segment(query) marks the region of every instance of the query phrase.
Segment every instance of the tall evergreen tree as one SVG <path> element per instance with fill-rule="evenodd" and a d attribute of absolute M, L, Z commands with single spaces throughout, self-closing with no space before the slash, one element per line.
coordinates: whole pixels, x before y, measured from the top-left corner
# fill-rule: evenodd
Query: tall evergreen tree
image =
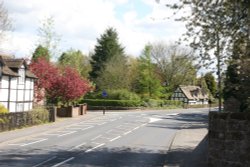
<path fill-rule="evenodd" d="M 216 95 L 216 91 L 217 91 L 215 78 L 211 72 L 207 73 L 204 75 L 204 77 L 205 81 L 208 88 L 213 97 L 217 96 Z"/>
<path fill-rule="evenodd" d="M 124 56 L 124 49 L 119 42 L 118 35 L 115 29 L 113 28 L 108 28 L 101 36 L 98 40 L 97 38 L 97 45 L 95 46 L 94 53 L 92 56 L 91 64 L 92 66 L 92 70 L 89 74 L 92 80 L 93 80 L 97 79 L 100 75 L 101 71 L 105 69 L 105 65 L 112 57 L 117 56 Z"/>

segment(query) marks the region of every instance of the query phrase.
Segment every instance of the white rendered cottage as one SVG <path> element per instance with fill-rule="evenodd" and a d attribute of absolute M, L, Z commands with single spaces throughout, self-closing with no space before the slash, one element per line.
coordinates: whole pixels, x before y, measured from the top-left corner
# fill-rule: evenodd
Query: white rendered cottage
<path fill-rule="evenodd" d="M 6 107 L 9 111 L 10 112 L 16 112 L 27 111 L 33 108 L 34 88 L 34 80 L 37 78 L 34 74 L 29 71 L 25 60 L 23 59 L 15 59 L 8 56 L 4 56 L 0 55 L 0 103 Z"/>
<path fill-rule="evenodd" d="M 183 86 L 181 85 L 176 89 L 171 97 L 172 100 L 177 100 L 181 101 L 185 104 L 191 105 L 200 104 L 208 104 L 208 95 L 201 87 L 197 86 Z"/>

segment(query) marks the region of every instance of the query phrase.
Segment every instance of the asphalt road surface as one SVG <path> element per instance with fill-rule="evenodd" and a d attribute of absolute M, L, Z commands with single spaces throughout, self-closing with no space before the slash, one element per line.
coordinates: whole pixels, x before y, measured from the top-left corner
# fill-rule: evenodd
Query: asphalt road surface
<path fill-rule="evenodd" d="M 167 152 L 174 138 L 175 134 L 179 129 L 188 127 L 194 124 L 199 125 L 199 121 L 206 121 L 207 114 L 207 110 L 203 109 L 194 109 L 190 110 L 179 109 L 181 110 L 161 111 L 148 111 L 118 112 L 106 112 L 106 115 L 102 115 L 102 112 L 95 112 L 95 117 L 88 120 L 78 119 L 73 123 L 58 127 L 49 128 L 45 131 L 16 139 L 4 144 L 0 145 L 0 166 L 7 167 L 11 166 L 30 167 L 55 167 L 59 166 L 88 167 L 120 167 L 118 166 L 126 167 L 153 167 L 164 166 Z"/>

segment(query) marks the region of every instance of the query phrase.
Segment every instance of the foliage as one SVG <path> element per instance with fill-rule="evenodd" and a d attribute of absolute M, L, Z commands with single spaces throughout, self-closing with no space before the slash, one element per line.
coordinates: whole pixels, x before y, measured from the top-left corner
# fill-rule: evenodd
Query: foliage
<path fill-rule="evenodd" d="M 130 85 L 129 75 L 128 71 L 129 71 L 127 63 L 126 58 L 125 56 L 118 56 L 114 55 L 107 63 L 106 62 L 103 71 L 102 69 L 99 76 L 96 80 L 96 84 L 97 84 L 99 89 L 101 90 L 106 89 L 129 89 Z"/>
<path fill-rule="evenodd" d="M 100 72 L 105 69 L 105 64 L 114 56 L 123 56 L 124 54 L 124 49 L 118 42 L 118 35 L 115 29 L 111 28 L 108 28 L 101 36 L 98 40 L 97 38 L 97 45 L 95 46 L 94 53 L 92 56 L 91 64 L 92 68 L 92 71 L 89 73 L 91 78 L 94 80 L 100 76 Z"/>
<path fill-rule="evenodd" d="M 218 86 L 219 100 L 219 110 L 221 110 L 221 95 L 222 97 L 221 89 L 222 91 L 221 77 L 222 65 L 225 60 L 231 57 L 235 54 L 241 54 L 249 58 L 250 54 L 249 47 L 250 49 L 250 36 L 249 38 L 250 30 L 250 6 L 250 0 L 241 0 L 237 1 L 231 0 L 204 1 L 189 0 L 181 1 L 172 5 L 166 5 L 173 9 L 178 10 L 188 7 L 192 8 L 191 9 L 190 15 L 185 15 L 178 20 L 186 22 L 187 31 L 186 36 L 194 38 L 190 45 L 195 49 L 199 49 L 201 58 L 203 62 L 208 62 L 212 63 L 215 56 L 217 63 Z"/>
<path fill-rule="evenodd" d="M 57 104 L 58 102 L 67 103 L 74 101 L 78 99 L 88 92 L 91 88 L 88 82 L 80 77 L 78 73 L 73 69 L 69 67 L 64 68 L 60 69 L 54 65 L 45 60 L 45 59 L 40 58 L 36 61 L 34 61 L 30 64 L 30 68 L 33 73 L 39 78 L 36 82 L 35 84 L 35 88 L 37 93 L 36 97 L 38 101 L 43 99 L 44 95 L 43 90 L 45 90 L 46 94 L 45 94 L 47 99 L 49 103 Z"/>
<path fill-rule="evenodd" d="M 38 29 L 39 43 L 41 45 L 48 50 L 50 58 L 53 57 L 55 57 L 57 53 L 58 44 L 60 40 L 60 36 L 57 33 L 54 28 L 54 22 L 55 22 L 53 17 L 48 17 L 41 21 L 41 25 Z"/>
<path fill-rule="evenodd" d="M 135 100 L 115 100 L 99 99 L 85 99 L 81 102 L 86 103 L 88 104 L 86 105 L 95 106 L 111 106 L 128 107 L 136 107 L 141 106 L 141 101 Z"/>
<path fill-rule="evenodd" d="M 204 75 L 204 77 L 207 87 L 214 98 L 216 96 L 216 92 L 217 90 L 215 78 L 211 72 L 207 73 Z"/>
<path fill-rule="evenodd" d="M 60 65 L 64 67 L 69 66 L 72 68 L 75 68 L 82 77 L 87 78 L 88 76 L 89 71 L 91 70 L 91 66 L 89 60 L 89 58 L 83 54 L 82 53 L 80 50 L 76 50 L 70 49 L 69 51 L 65 52 L 60 56 L 58 61 Z"/>
<path fill-rule="evenodd" d="M 151 44 L 151 53 L 153 62 L 155 62 L 157 67 L 157 72 L 159 75 L 163 84 L 166 86 L 165 91 L 165 93 L 171 93 L 180 85 L 193 85 L 196 78 L 197 68 L 194 64 L 195 59 L 194 58 L 194 53 L 187 48 L 181 47 L 179 45 L 173 44 L 166 44 L 162 42 L 157 42 L 159 43 L 155 43 Z"/>
<path fill-rule="evenodd" d="M 155 70 L 155 66 L 152 62 L 151 53 L 150 55 L 151 47 L 150 45 L 146 45 L 144 49 L 142 54 L 139 59 L 139 74 L 137 83 L 136 92 L 143 96 L 141 97 L 148 98 L 146 97 L 153 98 L 157 98 L 161 96 L 162 87 L 160 81 L 156 75 Z"/>
<path fill-rule="evenodd" d="M 1 1 L 0 4 L 0 43 L 2 43 L 4 39 L 6 32 L 11 29 L 12 25 L 11 27 L 11 20 L 9 16 L 8 11 L 5 9 L 3 1 Z"/>
<path fill-rule="evenodd" d="M 139 101 L 141 100 L 139 96 L 135 93 L 129 91 L 125 89 L 120 89 L 116 90 L 110 89 L 111 90 L 106 90 L 106 91 L 108 95 L 108 96 L 104 98 L 106 99 L 113 100 L 132 100 Z M 102 92 L 95 92 L 97 93 L 92 93 L 86 96 L 85 98 L 88 99 L 103 99 L 104 97 L 102 97 Z"/>
<path fill-rule="evenodd" d="M 149 99 L 145 101 L 144 104 L 145 107 L 161 107 L 170 106 L 181 107 L 183 103 L 181 101 L 169 100 L 159 100 L 153 99 Z"/>
<path fill-rule="evenodd" d="M 37 108 L 33 108 L 30 112 L 29 110 L 28 115 L 29 119 L 32 119 L 32 124 L 38 124 L 45 123 L 49 121 L 49 111 L 46 109 L 42 107 L 35 107 Z"/>
<path fill-rule="evenodd" d="M 9 112 L 4 106 L 0 104 L 0 114 L 4 114 Z"/>
<path fill-rule="evenodd" d="M 32 60 L 36 61 L 38 58 L 42 58 L 42 57 L 46 59 L 48 62 L 50 59 L 50 57 L 48 49 L 40 45 L 35 49 L 35 50 L 32 56 Z"/>

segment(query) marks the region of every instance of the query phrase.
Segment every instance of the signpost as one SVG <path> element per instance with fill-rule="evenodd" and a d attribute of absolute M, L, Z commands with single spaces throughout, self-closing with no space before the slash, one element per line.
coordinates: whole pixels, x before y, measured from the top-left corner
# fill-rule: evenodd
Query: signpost
<path fill-rule="evenodd" d="M 102 97 L 105 98 L 109 95 L 107 93 L 104 89 L 102 92 Z M 103 115 L 105 115 L 106 106 L 104 102 L 103 107 Z"/>

